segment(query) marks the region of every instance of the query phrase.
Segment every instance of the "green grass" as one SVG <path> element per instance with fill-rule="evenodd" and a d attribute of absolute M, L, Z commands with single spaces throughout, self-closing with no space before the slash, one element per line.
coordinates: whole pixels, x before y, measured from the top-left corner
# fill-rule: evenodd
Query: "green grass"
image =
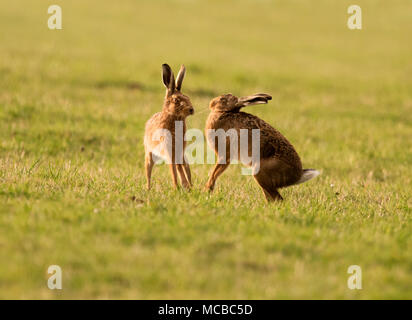
<path fill-rule="evenodd" d="M 411 179 L 412 153 L 412 82 L 411 1 L 356 1 L 363 8 L 363 30 L 351 31 L 346 26 L 348 1 L 265 1 L 247 0 L 183 1 L 53 1 L 63 8 L 63 31 L 51 31 L 47 27 L 49 1 L 2 1 L 0 8 L 0 298 L 134 298 L 235 298 L 269 299 L 282 298 L 333 298 L 344 299 L 389 298 L 412 299 Z M 275 96 L 271 104 L 248 109 L 279 129 L 296 146 L 305 167 L 322 169 L 321 177 L 302 185 L 282 190 L 284 203 L 267 204 L 253 178 L 240 175 L 240 166 L 233 166 L 219 179 L 214 195 L 202 192 L 211 165 L 193 165 L 194 188 L 190 193 L 172 190 L 168 169 L 163 165 L 154 168 L 153 190 L 145 191 L 143 138 L 144 122 L 161 108 L 164 92 L 160 77 L 161 65 L 166 61 L 176 70 L 183 62 L 188 70 L 183 89 L 192 99 L 196 112 L 188 121 L 188 128 L 204 128 L 209 99 L 228 91 L 240 96 L 264 91 Z M 54 263 L 63 269 L 63 291 L 52 291 L 47 288 L 47 267 Z M 347 267 L 358 264 L 363 270 L 363 290 L 347 289 Z"/>

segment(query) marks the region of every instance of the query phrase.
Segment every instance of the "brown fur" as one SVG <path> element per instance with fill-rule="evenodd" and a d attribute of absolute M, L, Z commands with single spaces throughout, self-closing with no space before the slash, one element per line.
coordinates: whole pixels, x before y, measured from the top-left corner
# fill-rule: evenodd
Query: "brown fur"
<path fill-rule="evenodd" d="M 151 173 L 154 165 L 153 154 L 157 147 L 157 156 L 167 160 L 170 162 L 169 166 L 172 178 L 173 186 L 178 188 L 177 173 L 178 173 L 183 187 L 188 188 L 192 187 L 190 167 L 184 156 L 184 152 L 186 145 L 185 140 L 182 141 L 183 147 L 183 154 L 176 155 L 183 160 L 183 164 L 176 163 L 175 134 L 175 121 L 183 121 L 183 138 L 186 131 L 186 126 L 185 121 L 186 117 L 194 113 L 193 107 L 189 98 L 180 92 L 185 72 L 184 66 L 182 66 L 176 80 L 170 67 L 164 63 L 163 68 L 163 81 L 166 88 L 166 96 L 164 102 L 162 111 L 152 116 L 146 123 L 144 140 L 145 150 L 145 166 L 147 182 L 147 188 L 150 189 L 151 185 Z M 172 141 L 165 141 L 165 139 L 157 142 L 154 138 L 154 134 L 159 129 L 167 129 L 171 133 Z M 169 153 L 169 144 L 172 144 L 171 153 Z"/>
<path fill-rule="evenodd" d="M 278 191 L 279 188 L 290 186 L 298 182 L 303 173 L 301 161 L 297 153 L 291 143 L 278 131 L 261 119 L 251 114 L 238 111 L 243 107 L 249 105 L 265 103 L 272 98 L 269 95 L 261 94 L 240 98 L 228 94 L 213 99 L 210 104 L 211 113 L 208 117 L 205 130 L 213 129 L 223 129 L 226 131 L 230 129 L 235 129 L 239 135 L 240 129 L 248 129 L 249 137 L 249 157 L 252 153 L 252 129 L 260 129 L 260 170 L 254 177 L 262 189 L 265 196 L 268 201 L 281 200 L 282 198 Z M 229 159 L 226 164 L 221 164 L 217 163 L 206 185 L 207 190 L 212 191 L 215 185 L 216 179 L 225 171 L 229 163 Z M 230 150 L 230 139 L 226 138 L 226 146 L 227 160 Z M 218 145 L 215 141 L 215 152 L 218 153 Z"/>

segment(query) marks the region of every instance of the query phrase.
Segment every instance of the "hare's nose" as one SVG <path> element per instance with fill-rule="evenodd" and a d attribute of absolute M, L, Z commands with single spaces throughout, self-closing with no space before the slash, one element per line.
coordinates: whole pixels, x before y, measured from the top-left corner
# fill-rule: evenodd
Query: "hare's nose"
<path fill-rule="evenodd" d="M 192 116 L 194 113 L 194 109 L 192 106 L 189 110 L 189 112 Z"/>

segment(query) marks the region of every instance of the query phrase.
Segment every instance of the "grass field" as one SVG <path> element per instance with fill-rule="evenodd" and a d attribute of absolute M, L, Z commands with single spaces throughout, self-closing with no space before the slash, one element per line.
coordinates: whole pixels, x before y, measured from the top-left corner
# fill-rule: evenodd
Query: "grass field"
<path fill-rule="evenodd" d="M 63 9 L 63 30 L 48 30 L 47 25 L 49 1 L 0 1 L 0 298 L 70 299 L 77 298 L 121 298 L 134 299 L 197 298 L 270 299 L 288 298 L 323 299 L 412 298 L 412 180 L 412 44 L 410 40 L 412 1 L 357 0 L 363 12 L 363 30 L 347 29 L 347 8 L 354 1 L 242 0 L 193 1 L 188 0 L 56 1 Z M 265 91 L 275 97 L 269 105 L 251 107 L 248 111 L 261 117 L 277 128 L 294 144 L 306 168 L 320 168 L 322 176 L 305 184 L 282 190 L 284 203 L 267 204 L 253 178 L 240 175 L 240 166 L 232 166 L 218 181 L 214 195 L 202 192 L 211 165 L 193 165 L 194 187 L 191 192 L 174 191 L 166 165 L 154 167 L 153 190 L 145 191 L 143 136 L 145 120 L 161 109 L 164 93 L 160 73 L 163 62 L 167 62 L 176 70 L 183 63 L 188 67 L 183 91 L 190 96 L 195 108 L 195 115 L 188 118 L 188 127 L 204 129 L 209 99 L 228 91 L 240 96 Z M 63 273 L 63 290 L 49 290 L 47 268 L 54 264 L 61 266 Z M 363 290 L 348 290 L 349 265 L 362 266 Z"/>

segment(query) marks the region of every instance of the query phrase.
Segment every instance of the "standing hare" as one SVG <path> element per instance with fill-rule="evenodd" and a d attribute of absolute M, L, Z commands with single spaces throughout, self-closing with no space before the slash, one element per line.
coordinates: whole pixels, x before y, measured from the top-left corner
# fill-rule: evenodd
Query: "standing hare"
<path fill-rule="evenodd" d="M 302 169 L 302 165 L 299 156 L 290 142 L 278 131 L 261 119 L 253 115 L 239 111 L 242 107 L 259 104 L 266 104 L 272 97 L 265 94 L 260 94 L 239 98 L 236 97 L 231 94 L 226 94 L 213 99 L 210 104 L 211 113 L 208 117 L 205 130 L 209 145 L 213 148 L 219 159 L 226 159 L 222 164 L 219 160 L 213 170 L 206 185 L 206 189 L 213 191 L 217 179 L 227 168 L 230 163 L 228 153 L 230 150 L 230 140 L 226 135 L 226 155 L 219 154 L 216 142 L 216 136 L 210 135 L 211 130 L 215 130 L 222 129 L 226 132 L 231 129 L 235 129 L 238 135 L 242 129 L 247 129 L 248 145 L 248 150 L 246 150 L 250 156 L 251 152 L 252 129 L 258 129 L 260 134 L 260 147 L 258 153 L 260 153 L 259 164 L 259 171 L 253 173 L 256 180 L 262 189 L 267 201 L 282 200 L 282 198 L 278 191 L 278 189 L 307 181 L 319 175 L 318 171 L 311 169 Z M 237 155 L 241 154 L 242 150 L 238 150 Z M 244 164 L 251 166 L 251 163 Z"/>
<path fill-rule="evenodd" d="M 169 165 L 174 187 L 178 188 L 177 173 L 179 173 L 181 182 L 184 188 L 191 188 L 191 175 L 189 165 L 184 156 L 184 152 L 186 145 L 184 138 L 186 127 L 185 121 L 186 117 L 194 113 L 194 109 L 189 98 L 181 93 L 181 89 L 186 70 L 184 66 L 182 65 L 175 81 L 174 75 L 169 65 L 163 63 L 162 67 L 163 82 L 166 88 L 166 94 L 162 111 L 155 114 L 147 121 L 145 129 L 144 143 L 145 149 L 145 166 L 147 182 L 147 188 L 150 189 L 151 185 L 151 172 L 156 159 L 160 158 L 165 160 Z M 159 132 L 163 133 L 159 138 Z"/>

